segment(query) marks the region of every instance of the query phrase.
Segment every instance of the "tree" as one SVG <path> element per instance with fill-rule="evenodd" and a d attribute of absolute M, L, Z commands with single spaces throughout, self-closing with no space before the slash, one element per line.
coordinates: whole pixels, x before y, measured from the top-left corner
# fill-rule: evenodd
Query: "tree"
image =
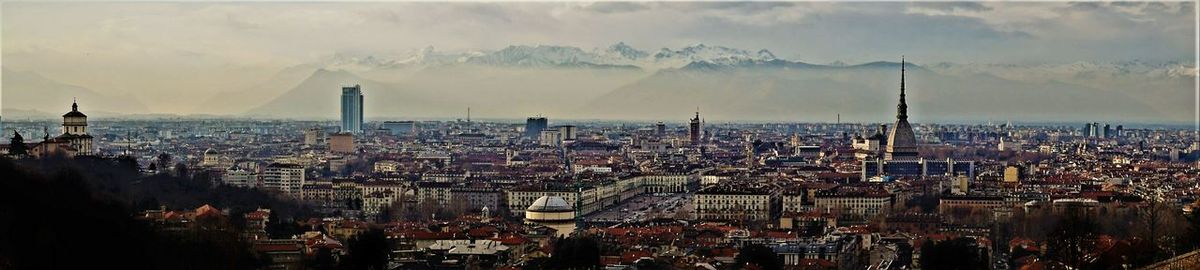
<path fill-rule="evenodd" d="M 117 163 L 118 167 L 129 171 L 135 173 L 139 172 L 141 168 L 136 158 L 131 156 L 123 155 L 117 158 Z"/>
<path fill-rule="evenodd" d="M 595 239 L 589 236 L 574 235 L 570 237 L 557 239 L 554 243 L 554 248 L 549 259 L 545 265 L 545 269 L 598 269 L 602 267 L 600 259 L 600 243 Z"/>
<path fill-rule="evenodd" d="M 1200 249 L 1200 209 L 1193 208 L 1193 211 L 1188 212 L 1184 217 L 1186 224 L 1184 228 L 1184 232 L 1181 237 L 1180 241 L 1178 241 L 1180 253 L 1187 252 L 1193 250 Z"/>
<path fill-rule="evenodd" d="M 924 241 L 921 248 L 921 264 L 924 269 L 988 269 L 988 260 L 983 248 L 979 247 L 976 240 L 972 238 L 961 237 L 959 238 L 937 242 L 929 240 Z"/>
<path fill-rule="evenodd" d="M 336 258 L 333 254 L 330 248 L 326 247 L 321 247 L 315 252 L 312 265 L 313 265 L 313 269 L 324 270 L 328 270 L 335 269 L 336 265 Z"/>
<path fill-rule="evenodd" d="M 361 233 L 351 238 L 346 245 L 349 253 L 342 262 L 342 269 L 381 270 L 386 270 L 390 251 L 384 231 L 380 229 L 372 229 Z"/>
<path fill-rule="evenodd" d="M 290 239 L 296 235 L 303 233 L 303 229 L 298 224 L 291 220 L 285 220 L 279 216 L 279 211 L 271 211 L 268 218 L 265 230 L 270 238 L 277 239 Z"/>
<path fill-rule="evenodd" d="M 14 136 L 11 138 L 10 143 L 9 154 L 15 156 L 20 157 L 28 155 L 28 149 L 24 143 L 24 139 L 18 132 L 14 131 Z"/>
<path fill-rule="evenodd" d="M 247 243 L 242 242 L 237 232 L 228 229 L 219 217 L 201 218 L 199 226 L 179 231 L 160 231 L 146 222 L 134 218 L 137 213 L 135 209 L 130 209 L 131 201 L 146 194 L 130 193 L 130 181 L 139 177 L 119 167 L 110 159 L 76 159 L 25 161 L 20 167 L 9 160 L 0 159 L 0 199 L 0 224 L 0 240 L 0 269 L 170 269 L 185 266 L 189 269 L 260 269 Z M 86 252 L 70 252 L 81 246 L 91 245 L 104 242 L 104 248 L 92 249 Z M 48 176 L 36 172 L 56 172 Z"/>
<path fill-rule="evenodd" d="M 186 164 L 185 164 L 181 162 L 176 164 L 174 168 L 175 170 L 175 176 L 181 177 L 184 178 L 190 178 L 189 172 L 190 173 L 189 169 Z"/>
<path fill-rule="evenodd" d="M 1087 243 L 1096 237 L 1095 233 L 1097 226 L 1095 221 L 1081 214 L 1075 213 L 1068 213 L 1053 226 L 1047 237 L 1047 255 L 1048 257 L 1073 267 L 1080 267 Z"/>
<path fill-rule="evenodd" d="M 167 169 L 172 163 L 173 158 L 170 154 L 166 153 L 161 153 L 161 154 L 157 156 L 157 160 L 156 163 L 158 169 Z"/>
<path fill-rule="evenodd" d="M 1170 217 L 1172 209 L 1168 208 L 1166 205 L 1155 199 L 1147 199 L 1144 204 L 1136 209 L 1136 222 L 1143 236 L 1149 243 L 1149 245 L 1152 249 L 1145 252 L 1138 252 L 1140 258 L 1135 261 L 1141 264 L 1145 264 L 1162 259 L 1163 249 L 1160 248 L 1159 243 L 1165 225 Z"/>
<path fill-rule="evenodd" d="M 742 247 L 735 258 L 734 269 L 756 269 L 771 270 L 782 269 L 782 263 L 776 253 L 769 247 L 759 244 L 751 244 Z"/>

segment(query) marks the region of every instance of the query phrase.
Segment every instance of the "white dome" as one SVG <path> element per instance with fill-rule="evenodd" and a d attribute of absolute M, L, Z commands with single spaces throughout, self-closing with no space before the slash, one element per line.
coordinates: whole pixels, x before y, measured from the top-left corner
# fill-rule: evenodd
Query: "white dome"
<path fill-rule="evenodd" d="M 564 199 L 557 196 L 542 196 L 533 202 L 527 209 L 527 211 L 544 212 L 570 212 L 574 211 L 573 206 Z"/>

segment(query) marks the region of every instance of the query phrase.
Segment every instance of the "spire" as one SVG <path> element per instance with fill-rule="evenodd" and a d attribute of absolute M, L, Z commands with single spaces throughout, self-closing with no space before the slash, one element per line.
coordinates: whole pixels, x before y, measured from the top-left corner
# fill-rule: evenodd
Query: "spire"
<path fill-rule="evenodd" d="M 907 119 L 907 107 L 905 99 L 905 67 L 906 63 L 902 55 L 901 70 L 900 95 L 899 103 L 897 109 L 898 110 L 897 119 L 902 120 Z"/>
<path fill-rule="evenodd" d="M 73 97 L 72 110 L 73 112 L 78 111 L 77 108 L 77 100 L 74 98 Z"/>

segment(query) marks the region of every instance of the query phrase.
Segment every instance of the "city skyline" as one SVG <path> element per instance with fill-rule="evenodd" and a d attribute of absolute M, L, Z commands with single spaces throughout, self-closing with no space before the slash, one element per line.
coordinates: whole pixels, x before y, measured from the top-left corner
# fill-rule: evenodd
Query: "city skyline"
<path fill-rule="evenodd" d="M 1200 269 L 1200 13 L 1195 2 L 365 2 L 335 1 L 199 2 L 88 1 L 0 2 L 0 192 L 0 269 L 247 269 L 584 269 L 835 270 Z"/>

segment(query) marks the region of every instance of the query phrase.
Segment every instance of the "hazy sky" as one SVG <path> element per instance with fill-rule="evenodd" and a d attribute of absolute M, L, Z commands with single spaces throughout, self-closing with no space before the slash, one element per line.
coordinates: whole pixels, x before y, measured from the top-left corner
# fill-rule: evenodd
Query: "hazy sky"
<path fill-rule="evenodd" d="M 620 41 L 647 51 L 703 43 L 755 50 L 767 48 L 780 57 L 815 63 L 893 60 L 903 54 L 924 63 L 948 62 L 969 63 L 1069 63 L 1079 61 L 1190 61 L 1194 58 L 1195 14 L 1192 2 L 1111 3 L 835 3 L 813 2 L 785 3 L 679 3 L 580 2 L 556 3 L 81 3 L 6 2 L 2 7 L 2 61 L 6 68 L 36 72 L 52 78 L 104 91 L 137 95 L 154 110 L 166 112 L 213 93 L 250 85 L 281 69 L 337 53 L 395 53 L 431 46 L 441 50 L 496 49 L 515 44 L 548 44 L 577 46 L 585 48 L 604 47 Z"/>

